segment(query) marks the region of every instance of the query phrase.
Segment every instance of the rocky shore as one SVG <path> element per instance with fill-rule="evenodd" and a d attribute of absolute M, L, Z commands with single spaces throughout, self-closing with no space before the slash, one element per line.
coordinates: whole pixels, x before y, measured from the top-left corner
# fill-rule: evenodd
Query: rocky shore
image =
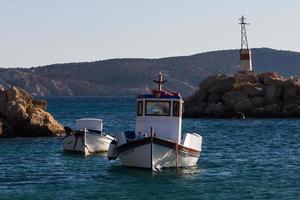
<path fill-rule="evenodd" d="M 54 136 L 59 136 L 64 134 L 64 130 L 63 126 L 56 121 L 51 114 L 46 111 L 47 103 L 45 100 L 37 100 L 35 99 L 25 91 L 19 88 L 15 87 L 5 90 L 0 84 L 0 137 L 31 137 Z"/>
<path fill-rule="evenodd" d="M 187 117 L 200 117 L 222 118 L 267 117 L 300 117 L 300 78 L 287 78 L 273 72 L 269 72 L 267 73 L 238 73 L 232 76 L 222 74 L 208 77 L 199 85 L 199 89 L 192 95 L 185 100 L 185 110 L 184 115 Z"/>

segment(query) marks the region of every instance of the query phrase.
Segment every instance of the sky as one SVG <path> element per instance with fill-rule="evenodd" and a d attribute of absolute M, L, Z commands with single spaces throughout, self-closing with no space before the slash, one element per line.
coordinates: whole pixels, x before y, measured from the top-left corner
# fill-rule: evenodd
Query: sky
<path fill-rule="evenodd" d="M 300 51 L 300 0 L 178 0 L 0 0 L 0 67 L 33 67 L 57 63 L 94 61 L 115 58 L 154 58 L 190 55 L 210 51 L 226 49 L 240 49 L 240 28 L 237 20 L 244 14 L 250 24 L 247 28 L 249 47 L 266 47 L 283 50 Z"/>

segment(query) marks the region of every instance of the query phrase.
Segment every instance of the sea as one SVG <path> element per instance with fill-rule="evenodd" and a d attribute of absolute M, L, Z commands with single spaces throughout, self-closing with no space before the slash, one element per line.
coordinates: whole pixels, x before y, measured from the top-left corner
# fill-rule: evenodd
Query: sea
<path fill-rule="evenodd" d="M 37 138 L 17 138 L 0 140 L 0 199 L 18 199 L 22 200 L 31 199 L 123 199 L 134 200 L 143 199 L 147 200 L 160 199 L 174 200 L 181 199 L 300 199 L 300 119 L 197 119 L 183 118 L 183 131 L 199 133 L 203 138 L 203 143 L 201 156 L 196 167 L 179 169 L 165 169 L 161 171 L 153 172 L 142 169 L 122 167 L 119 160 L 109 161 L 105 154 L 86 156 L 66 153 L 62 151 L 60 139 L 55 137 Z M 48 97 L 48 110 L 62 125 L 72 127 L 75 119 L 86 117 L 102 118 L 104 122 L 104 131 L 116 133 L 126 130 L 134 130 L 136 105 L 134 97 Z"/>

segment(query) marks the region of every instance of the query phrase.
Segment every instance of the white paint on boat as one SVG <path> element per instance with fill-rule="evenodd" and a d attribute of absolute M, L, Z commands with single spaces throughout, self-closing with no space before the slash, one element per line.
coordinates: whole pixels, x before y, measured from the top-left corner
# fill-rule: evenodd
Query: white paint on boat
<path fill-rule="evenodd" d="M 67 151 L 79 152 L 85 155 L 93 154 L 94 153 L 107 152 L 109 148 L 110 143 L 115 139 L 111 136 L 102 132 L 103 126 L 103 120 L 101 119 L 89 118 L 84 118 L 82 119 L 75 120 L 75 133 L 74 133 L 63 138 L 62 141 L 63 148 L 66 152 Z"/>

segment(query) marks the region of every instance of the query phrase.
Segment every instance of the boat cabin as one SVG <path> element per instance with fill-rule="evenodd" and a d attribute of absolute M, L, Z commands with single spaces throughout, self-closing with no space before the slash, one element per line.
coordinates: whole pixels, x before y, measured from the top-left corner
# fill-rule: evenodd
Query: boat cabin
<path fill-rule="evenodd" d="M 88 130 L 102 132 L 103 128 L 103 121 L 102 119 L 90 118 L 81 118 L 83 119 L 79 119 L 75 120 L 75 130 L 81 130 L 86 129 Z"/>
<path fill-rule="evenodd" d="M 183 101 L 181 95 L 178 93 L 170 93 L 162 90 L 162 84 L 166 82 L 162 78 L 162 74 L 159 74 L 159 80 L 153 80 L 159 85 L 157 89 L 152 90 L 152 94 L 144 95 L 139 95 L 137 98 L 137 103 L 136 124 L 135 133 L 136 137 L 143 136 L 149 136 L 153 133 L 153 136 L 172 141 L 180 144 L 181 138 L 182 116 L 182 111 Z"/>

